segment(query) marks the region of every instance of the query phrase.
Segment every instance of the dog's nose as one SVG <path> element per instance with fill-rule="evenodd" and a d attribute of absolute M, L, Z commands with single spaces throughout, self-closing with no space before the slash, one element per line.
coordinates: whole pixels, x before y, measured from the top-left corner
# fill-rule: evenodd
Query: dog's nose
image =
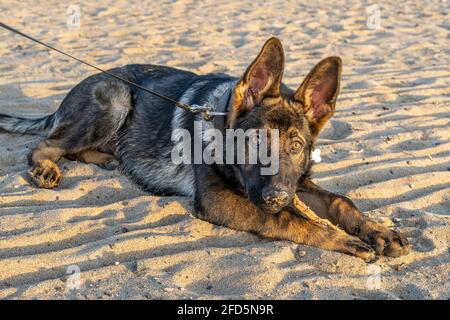
<path fill-rule="evenodd" d="M 283 190 L 269 190 L 264 192 L 263 191 L 262 197 L 265 203 L 266 203 L 270 205 L 280 205 L 284 203 L 288 198 L 289 197 L 288 192 L 287 192 Z"/>

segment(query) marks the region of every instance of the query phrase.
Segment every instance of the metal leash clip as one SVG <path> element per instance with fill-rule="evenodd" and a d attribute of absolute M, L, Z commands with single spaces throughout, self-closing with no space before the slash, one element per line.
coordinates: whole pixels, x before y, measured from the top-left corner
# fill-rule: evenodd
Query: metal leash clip
<path fill-rule="evenodd" d="M 211 107 L 202 105 L 192 104 L 193 105 L 190 105 L 192 113 L 202 113 L 203 117 L 206 121 L 211 121 L 213 120 L 215 116 L 225 116 L 228 114 L 225 112 L 217 112 Z"/>

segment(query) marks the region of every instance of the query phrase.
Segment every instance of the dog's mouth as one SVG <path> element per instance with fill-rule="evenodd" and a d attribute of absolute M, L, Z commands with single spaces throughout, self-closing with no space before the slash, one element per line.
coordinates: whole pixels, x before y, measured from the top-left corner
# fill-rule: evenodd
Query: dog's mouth
<path fill-rule="evenodd" d="M 275 214 L 281 211 L 285 206 L 286 205 L 276 206 L 267 205 L 263 205 L 259 207 L 262 211 L 267 212 L 265 213 Z"/>
<path fill-rule="evenodd" d="M 287 199 L 283 199 L 282 201 L 265 201 L 255 196 L 253 197 L 247 193 L 247 199 L 255 205 L 262 211 L 266 213 L 273 214 L 275 214 L 287 207 L 292 200 L 292 196 L 290 194 Z"/>
<path fill-rule="evenodd" d="M 264 212 L 272 214 L 278 213 L 288 206 L 289 204 L 289 200 L 285 201 L 286 202 L 275 204 L 269 204 L 264 202 L 257 204 L 258 208 Z"/>

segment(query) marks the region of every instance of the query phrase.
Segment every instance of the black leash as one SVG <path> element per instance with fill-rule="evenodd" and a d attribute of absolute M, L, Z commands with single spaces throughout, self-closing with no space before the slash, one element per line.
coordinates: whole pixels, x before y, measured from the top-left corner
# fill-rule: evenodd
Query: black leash
<path fill-rule="evenodd" d="M 133 86 L 172 103 L 178 107 L 190 112 L 197 113 L 202 113 L 206 120 L 212 120 L 214 116 L 224 116 L 228 113 L 224 112 L 215 112 L 213 108 L 209 106 L 202 106 L 194 104 L 192 105 L 185 104 L 153 91 L 135 83 L 126 79 L 120 77 L 108 71 L 102 69 L 92 64 L 82 60 L 54 47 L 39 40 L 5 24 L 0 21 L 0 27 L 1 27 L 37 43 L 41 45 L 66 56 L 88 66 L 108 75 L 109 76 Z"/>

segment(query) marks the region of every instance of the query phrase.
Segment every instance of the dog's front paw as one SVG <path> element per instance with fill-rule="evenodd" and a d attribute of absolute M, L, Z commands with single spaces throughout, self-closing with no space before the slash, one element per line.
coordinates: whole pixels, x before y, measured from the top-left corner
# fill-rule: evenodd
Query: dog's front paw
<path fill-rule="evenodd" d="M 49 189 L 57 187 L 60 183 L 62 179 L 62 174 L 57 164 L 50 160 L 42 160 L 35 163 L 35 164 L 29 172 L 31 180 L 37 187 Z"/>
<path fill-rule="evenodd" d="M 373 249 L 368 245 L 359 239 L 355 237 L 349 237 L 349 239 L 345 241 L 344 247 L 345 253 L 347 253 L 353 255 L 362 259 L 366 262 L 369 263 L 374 262 L 377 258 L 377 257 Z"/>
<path fill-rule="evenodd" d="M 390 229 L 376 222 L 372 221 L 367 221 L 362 225 L 358 236 L 364 241 L 372 246 L 377 254 L 392 257 L 396 257 L 407 254 L 410 250 L 410 246 L 408 241 L 406 237 L 399 232 Z"/>

